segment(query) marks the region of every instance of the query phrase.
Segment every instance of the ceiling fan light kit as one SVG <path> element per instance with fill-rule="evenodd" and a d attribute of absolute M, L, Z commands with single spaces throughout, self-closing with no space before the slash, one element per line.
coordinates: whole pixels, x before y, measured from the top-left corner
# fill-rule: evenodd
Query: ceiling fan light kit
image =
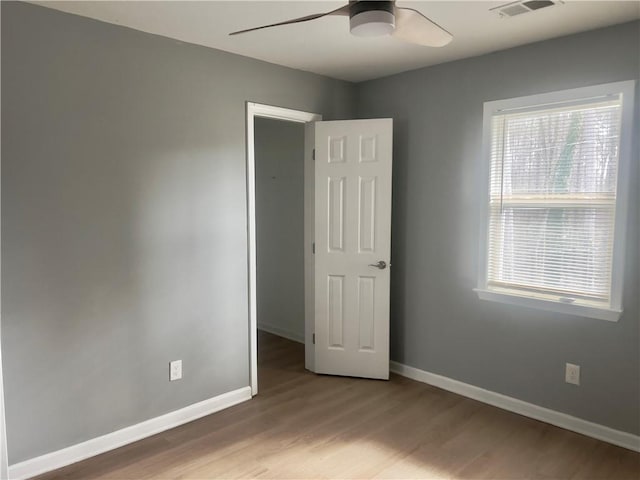
<path fill-rule="evenodd" d="M 368 37 L 388 35 L 394 31 L 395 27 L 395 19 L 394 14 L 380 10 L 365 12 L 350 18 L 350 32 L 354 35 L 362 37 Z"/>
<path fill-rule="evenodd" d="M 392 1 L 372 1 L 370 2 L 358 2 L 353 5 L 350 12 L 350 32 L 354 35 L 362 37 L 369 37 L 389 35 L 395 30 L 395 23 L 394 6 Z"/>

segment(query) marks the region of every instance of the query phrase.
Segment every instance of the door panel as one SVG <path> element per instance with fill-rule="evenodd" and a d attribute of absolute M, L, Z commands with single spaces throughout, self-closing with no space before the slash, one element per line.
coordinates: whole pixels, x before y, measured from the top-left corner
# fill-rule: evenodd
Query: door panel
<path fill-rule="evenodd" d="M 387 119 L 320 122 L 315 123 L 315 238 L 316 248 L 314 258 L 315 308 L 315 371 L 319 373 L 387 379 L 389 374 L 389 308 L 392 144 L 392 119 Z M 378 262 L 384 262 L 384 268 L 377 268 Z"/>

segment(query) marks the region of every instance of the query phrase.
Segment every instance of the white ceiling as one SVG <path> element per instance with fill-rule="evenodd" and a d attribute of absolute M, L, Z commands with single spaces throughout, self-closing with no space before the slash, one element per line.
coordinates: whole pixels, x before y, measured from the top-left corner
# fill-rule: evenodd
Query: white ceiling
<path fill-rule="evenodd" d="M 495 51 L 537 41 L 616 24 L 640 18 L 640 1 L 583 1 L 567 0 L 563 4 L 509 18 L 501 18 L 489 9 L 510 1 L 424 1 L 398 0 L 398 5 L 417 9 L 455 35 L 453 42 L 442 48 L 431 48 L 405 44 L 391 37 L 375 38 L 361 38 L 350 35 L 347 17 L 328 17 L 302 24 L 285 26 L 229 37 L 228 32 L 334 9 L 345 4 L 348 0 L 236 1 L 58 1 L 33 2 L 44 6 L 192 43 L 206 46 L 298 69 L 356 82 Z"/>

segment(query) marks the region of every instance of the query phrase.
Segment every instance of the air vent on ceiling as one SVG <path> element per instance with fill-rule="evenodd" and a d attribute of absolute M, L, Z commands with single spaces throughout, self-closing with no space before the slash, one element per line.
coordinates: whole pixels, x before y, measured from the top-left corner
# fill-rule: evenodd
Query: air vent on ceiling
<path fill-rule="evenodd" d="M 491 9 L 489 10 L 496 13 L 501 17 L 511 17 L 537 10 L 550 7 L 564 3 L 562 0 L 521 0 L 519 1 L 511 2 Z"/>

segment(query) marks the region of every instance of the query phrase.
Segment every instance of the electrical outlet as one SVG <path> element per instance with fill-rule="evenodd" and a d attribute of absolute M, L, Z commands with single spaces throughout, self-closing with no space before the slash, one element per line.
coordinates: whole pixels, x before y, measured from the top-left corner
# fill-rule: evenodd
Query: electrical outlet
<path fill-rule="evenodd" d="M 173 381 L 178 380 L 182 378 L 182 360 L 176 360 L 171 362 L 170 363 L 170 381 Z"/>
<path fill-rule="evenodd" d="M 565 382 L 576 385 L 580 386 L 580 367 L 581 366 L 569 363 L 566 363 L 565 374 Z"/>

